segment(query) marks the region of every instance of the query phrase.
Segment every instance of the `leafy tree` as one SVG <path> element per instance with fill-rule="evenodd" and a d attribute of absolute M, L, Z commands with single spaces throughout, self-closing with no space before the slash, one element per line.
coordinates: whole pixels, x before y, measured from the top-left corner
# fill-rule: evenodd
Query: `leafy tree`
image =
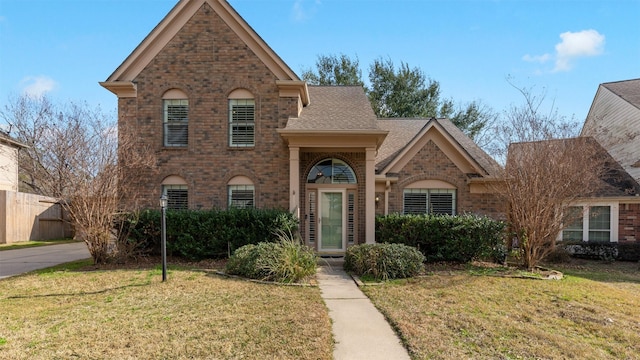
<path fill-rule="evenodd" d="M 352 59 L 343 53 L 339 56 L 335 55 L 319 55 L 316 61 L 316 65 L 317 73 L 310 69 L 303 71 L 302 78 L 312 85 L 354 85 L 365 86 L 362 77 L 362 72 L 359 67 L 359 62 L 358 58 Z"/>
<path fill-rule="evenodd" d="M 464 106 L 460 106 L 454 111 L 453 101 L 443 103 L 440 116 L 448 118 L 481 148 L 485 148 L 490 143 L 491 139 L 490 128 L 495 125 L 499 118 L 499 114 L 493 111 L 493 109 L 480 101 L 472 101 Z"/>
<path fill-rule="evenodd" d="M 369 69 L 369 86 L 365 87 L 357 56 L 353 59 L 344 54 L 338 55 L 318 55 L 315 70 L 309 69 L 303 71 L 302 78 L 313 85 L 359 85 L 364 87 L 376 116 L 384 118 L 394 118 L 403 117 L 416 118 L 447 117 L 482 147 L 486 138 L 485 131 L 495 120 L 497 116 L 492 109 L 478 101 L 472 102 L 463 106 L 456 106 L 453 100 L 440 98 L 440 83 L 427 77 L 420 68 L 411 68 L 407 63 L 401 63 L 400 68 L 396 69 L 391 59 L 376 59 Z"/>
<path fill-rule="evenodd" d="M 390 59 L 385 60 L 378 58 L 370 67 L 369 75 L 370 85 L 367 92 L 374 111 L 377 116 L 385 118 L 412 117 L 422 117 L 429 118 L 438 116 L 440 104 L 440 87 L 438 82 L 430 79 L 418 68 L 410 68 L 408 64 L 403 62 L 397 72 L 393 63 Z"/>
<path fill-rule="evenodd" d="M 143 146 L 134 146 L 140 141 L 133 131 L 120 132 L 113 118 L 103 113 L 100 108 L 90 109 L 87 104 L 75 104 L 56 105 L 46 97 L 32 97 L 24 95 L 10 100 L 0 114 L 0 118 L 10 125 L 13 138 L 29 146 L 19 152 L 20 190 L 58 198 L 64 210 L 69 214 L 76 234 L 84 240 L 95 263 L 103 263 L 118 255 L 124 243 L 117 241 L 119 234 L 114 233 L 113 225 L 119 211 L 133 209 L 122 209 L 121 196 L 136 196 L 126 187 L 142 168 L 152 168 L 155 163 L 155 156 Z"/>

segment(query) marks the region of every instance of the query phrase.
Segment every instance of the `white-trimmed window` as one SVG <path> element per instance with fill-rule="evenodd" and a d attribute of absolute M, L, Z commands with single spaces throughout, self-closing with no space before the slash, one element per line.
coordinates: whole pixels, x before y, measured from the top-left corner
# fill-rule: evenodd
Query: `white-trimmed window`
<path fill-rule="evenodd" d="M 164 179 L 162 183 L 162 195 L 166 195 L 168 199 L 167 208 L 173 210 L 183 210 L 188 209 L 188 189 L 186 181 L 180 176 L 173 175 Z"/>
<path fill-rule="evenodd" d="M 188 122 L 189 102 L 186 95 L 181 90 L 173 89 L 166 92 L 163 96 L 163 144 L 167 147 L 186 147 L 188 144 Z"/>
<path fill-rule="evenodd" d="M 228 204 L 229 208 L 242 208 L 240 209 L 255 207 L 255 188 L 251 180 L 244 176 L 237 176 L 230 180 L 227 187 L 228 189 Z"/>
<path fill-rule="evenodd" d="M 572 206 L 567 209 L 567 225 L 562 232 L 561 239 L 567 241 L 611 242 L 617 242 L 618 204 L 594 204 L 592 205 L 582 205 Z"/>
<path fill-rule="evenodd" d="M 422 180 L 406 186 L 403 192 L 403 214 L 423 214 L 446 215 L 456 215 L 456 189 L 453 185 L 443 181 L 437 180 Z"/>
<path fill-rule="evenodd" d="M 229 96 L 229 145 L 232 147 L 251 147 L 255 145 L 255 101 L 252 94 L 248 91 L 243 89 L 239 89 L 232 92 Z"/>

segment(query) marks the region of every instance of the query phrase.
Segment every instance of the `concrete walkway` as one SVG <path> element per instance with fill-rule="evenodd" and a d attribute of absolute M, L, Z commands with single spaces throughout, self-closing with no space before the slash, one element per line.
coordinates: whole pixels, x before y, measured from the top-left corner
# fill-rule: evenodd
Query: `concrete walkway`
<path fill-rule="evenodd" d="M 71 243 L 56 245 L 41 246 L 19 249 L 0 251 L 0 279 L 43 268 L 54 266 L 63 263 L 90 258 L 90 255 L 87 246 L 84 242 Z"/>
<path fill-rule="evenodd" d="M 329 314 L 332 320 L 333 334 L 336 343 L 333 356 L 335 360 L 359 360 L 392 359 L 397 360 L 410 359 L 407 351 L 402 345 L 399 339 L 384 317 L 358 287 L 350 276 L 343 269 L 340 263 L 329 265 L 319 266 L 317 277 L 322 296 L 329 310 Z"/>

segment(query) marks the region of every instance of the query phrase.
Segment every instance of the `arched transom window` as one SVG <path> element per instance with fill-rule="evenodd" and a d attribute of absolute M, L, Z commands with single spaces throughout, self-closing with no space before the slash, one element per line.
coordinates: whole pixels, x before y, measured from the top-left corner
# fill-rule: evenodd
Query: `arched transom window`
<path fill-rule="evenodd" d="M 326 184 L 356 184 L 357 180 L 353 169 L 343 161 L 335 158 L 328 158 L 316 163 L 310 171 L 307 179 L 307 183 Z"/>

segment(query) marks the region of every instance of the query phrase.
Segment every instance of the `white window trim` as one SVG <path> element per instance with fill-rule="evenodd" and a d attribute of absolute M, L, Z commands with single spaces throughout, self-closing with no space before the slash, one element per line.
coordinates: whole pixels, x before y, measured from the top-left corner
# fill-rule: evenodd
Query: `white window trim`
<path fill-rule="evenodd" d="M 449 188 L 423 188 L 405 187 L 403 190 L 403 206 L 402 211 L 405 215 L 406 203 L 405 205 L 406 197 L 406 193 L 416 193 L 425 194 L 426 198 L 426 210 L 425 214 L 431 214 L 432 210 L 429 205 L 430 201 L 430 198 L 432 194 L 444 193 L 452 195 L 452 201 L 451 205 L 452 213 L 451 215 L 457 215 L 457 190 Z"/>
<path fill-rule="evenodd" d="M 589 242 L 589 224 L 590 214 L 587 209 L 591 207 L 602 206 L 606 206 L 610 207 L 610 238 L 609 242 L 614 243 L 618 243 L 619 229 L 619 203 L 615 202 L 595 202 L 591 203 L 582 203 L 572 204 L 569 206 L 579 207 L 583 207 L 582 234 L 582 242 Z M 559 241 L 563 241 L 563 229 L 560 233 L 557 239 Z"/>

